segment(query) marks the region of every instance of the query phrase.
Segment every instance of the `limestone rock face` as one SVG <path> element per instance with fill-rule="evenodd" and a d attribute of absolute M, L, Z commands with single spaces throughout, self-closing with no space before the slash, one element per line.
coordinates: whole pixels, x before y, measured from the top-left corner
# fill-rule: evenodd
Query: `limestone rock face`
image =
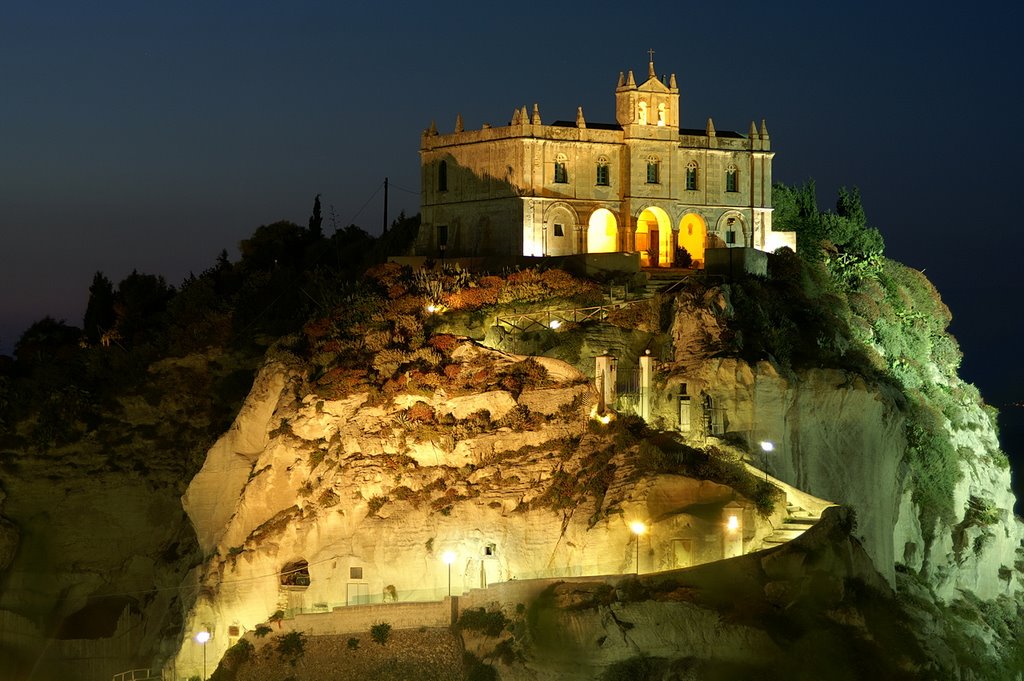
<path fill-rule="evenodd" d="M 330 401 L 299 391 L 301 366 L 279 361 L 265 366 L 232 430 L 217 442 L 183 498 L 208 560 L 193 575 L 199 596 L 186 618 L 185 637 L 205 628 L 215 635 L 207 645 L 210 659 L 218 659 L 240 633 L 268 620 L 275 612 L 319 611 L 360 602 L 440 600 L 450 585 L 454 594 L 496 582 L 549 576 L 619 574 L 639 570 L 664 569 L 723 557 L 722 505 L 742 498 L 724 485 L 672 475 L 644 476 L 634 469 L 635 450 L 613 446 L 607 436 L 589 433 L 589 414 L 597 398 L 594 388 L 570 364 L 540 357 L 544 382 L 472 394 L 452 394 L 442 386 L 431 394 L 401 393 L 382 404 L 361 393 Z M 466 339 L 451 354 L 459 372 L 502 371 L 526 359 L 487 349 Z M 749 542 L 770 532 L 748 503 L 743 515 L 743 539 Z M 201 649 L 185 639 L 177 657 L 178 673 L 199 668 Z M 629 521 L 639 519 L 649 523 L 649 531 L 639 539 L 630 532 Z M 448 551 L 455 555 L 450 567 L 441 560 Z"/>
<path fill-rule="evenodd" d="M 998 465 L 998 441 L 990 421 L 978 405 L 964 404 L 960 428 L 948 423 L 948 436 L 960 452 L 961 479 L 957 482 L 953 503 L 957 516 L 953 522 L 926 529 L 921 526 L 919 509 L 913 501 L 906 461 L 905 420 L 898 406 L 900 397 L 892 391 L 867 384 L 863 378 L 836 369 L 804 370 L 789 378 L 780 375 L 768 361 L 752 366 L 740 359 L 700 357 L 676 364 L 666 383 L 665 394 L 677 393 L 684 382 L 694 401 L 708 395 L 722 414 L 725 439 L 741 440 L 749 451 L 758 453 L 760 441 L 772 442 L 775 450 L 766 455 L 752 454 L 752 464 L 766 467 L 772 475 L 807 492 L 853 508 L 857 517 L 856 535 L 889 583 L 894 585 L 896 563 L 921 571 L 941 598 L 955 598 L 963 588 L 984 599 L 1024 588 L 1019 577 L 1013 577 L 1024 528 L 1012 512 L 1014 502 L 1008 468 Z M 675 415 L 663 409 L 663 422 L 671 422 Z M 933 530 L 934 540 L 928 543 L 925 530 Z"/>

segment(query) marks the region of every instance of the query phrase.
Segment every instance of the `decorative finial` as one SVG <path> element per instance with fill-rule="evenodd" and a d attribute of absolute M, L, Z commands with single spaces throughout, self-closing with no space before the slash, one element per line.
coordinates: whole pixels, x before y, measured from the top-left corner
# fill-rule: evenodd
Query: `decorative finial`
<path fill-rule="evenodd" d="M 636 84 L 632 70 L 629 70 L 628 72 L 626 85 L 629 87 L 634 88 L 636 87 Z"/>
<path fill-rule="evenodd" d="M 534 125 L 541 125 L 541 119 L 539 111 L 539 107 L 536 102 L 533 107 L 533 112 L 531 122 Z"/>
<path fill-rule="evenodd" d="M 579 106 L 577 111 L 576 124 L 578 128 L 586 128 L 586 123 L 584 117 L 582 106 Z"/>
<path fill-rule="evenodd" d="M 616 87 L 619 88 L 623 87 L 625 82 L 623 72 L 620 71 Z"/>
<path fill-rule="evenodd" d="M 710 116 L 707 121 L 706 132 L 707 136 L 712 137 L 716 135 L 716 133 L 712 118 Z"/>
<path fill-rule="evenodd" d="M 526 125 L 530 123 L 530 120 L 526 105 L 521 106 L 521 113 L 520 120 L 521 124 Z"/>
<path fill-rule="evenodd" d="M 649 48 L 649 78 L 656 78 L 656 75 L 654 65 L 654 50 Z"/>
<path fill-rule="evenodd" d="M 672 89 L 677 89 L 677 82 L 676 75 L 673 73 L 670 74 L 669 83 L 669 87 Z"/>
<path fill-rule="evenodd" d="M 459 133 L 463 132 L 463 120 L 460 112 L 459 114 L 458 112 L 455 124 L 455 128 L 454 132 Z"/>
<path fill-rule="evenodd" d="M 427 134 L 431 136 L 436 136 L 438 133 L 435 121 L 432 120 L 429 128 Z"/>
<path fill-rule="evenodd" d="M 762 119 L 760 131 L 760 135 L 763 140 L 769 140 L 769 135 L 765 120 L 766 119 Z"/>
<path fill-rule="evenodd" d="M 749 133 L 748 135 L 750 139 L 756 138 L 758 134 L 756 126 L 754 121 L 752 120 L 750 124 Z"/>
<path fill-rule="evenodd" d="M 510 125 L 514 126 L 521 124 L 521 116 L 519 108 L 515 108 L 512 116 Z"/>

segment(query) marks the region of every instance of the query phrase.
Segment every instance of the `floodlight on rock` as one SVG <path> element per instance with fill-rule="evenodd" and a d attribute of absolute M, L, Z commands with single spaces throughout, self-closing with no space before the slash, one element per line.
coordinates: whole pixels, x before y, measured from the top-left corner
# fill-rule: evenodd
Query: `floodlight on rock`
<path fill-rule="evenodd" d="M 561 323 L 558 319 L 554 319 L 549 322 L 549 326 L 552 330 L 556 330 L 561 327 Z"/>
<path fill-rule="evenodd" d="M 444 552 L 441 557 L 443 562 L 448 566 L 448 597 L 451 598 L 451 567 L 457 557 L 454 551 L 449 550 Z"/>
<path fill-rule="evenodd" d="M 639 573 L 639 554 L 640 538 L 647 530 L 646 524 L 641 521 L 637 520 L 630 523 L 630 530 L 635 536 L 636 549 L 635 566 L 635 571 L 638 576 Z"/>
<path fill-rule="evenodd" d="M 203 652 L 203 680 L 207 679 L 206 671 L 207 667 L 206 660 L 206 645 L 211 637 L 210 631 L 206 630 L 195 633 L 194 640 L 202 646 Z"/>

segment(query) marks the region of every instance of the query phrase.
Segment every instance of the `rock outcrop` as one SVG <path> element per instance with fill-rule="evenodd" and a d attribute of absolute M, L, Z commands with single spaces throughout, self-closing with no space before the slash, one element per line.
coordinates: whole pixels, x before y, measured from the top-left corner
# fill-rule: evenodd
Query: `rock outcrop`
<path fill-rule="evenodd" d="M 215 633 L 206 650 L 216 659 L 241 635 L 280 611 L 288 615 L 362 602 L 436 600 L 447 594 L 449 569 L 441 559 L 451 551 L 450 584 L 455 593 L 496 582 L 537 577 L 627 573 L 638 568 L 647 571 L 720 559 L 725 549 L 723 507 L 737 500 L 740 540 L 749 544 L 770 533 L 783 510 L 764 520 L 749 502 L 725 484 L 638 469 L 634 444 L 589 420 L 597 395 L 578 371 L 559 361 L 537 357 L 540 379 L 504 389 L 457 395 L 443 385 L 428 393 L 399 393 L 376 403 L 364 392 L 329 401 L 302 390 L 302 364 L 275 360 L 262 369 L 246 403 L 228 434 L 217 443 L 183 498 L 208 560 L 194 576 L 199 595 L 186 620 L 185 637 L 205 628 Z M 451 353 L 454 374 L 502 373 L 525 360 L 463 340 Z M 196 668 L 200 647 L 186 640 L 177 658 L 178 671 Z M 650 530 L 640 540 L 628 529 L 630 520 L 647 521 Z"/>

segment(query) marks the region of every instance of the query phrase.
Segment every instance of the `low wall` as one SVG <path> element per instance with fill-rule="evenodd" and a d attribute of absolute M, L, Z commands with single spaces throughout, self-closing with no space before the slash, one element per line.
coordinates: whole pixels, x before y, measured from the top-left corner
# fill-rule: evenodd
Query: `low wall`
<path fill-rule="evenodd" d="M 761 276 L 767 276 L 767 266 L 768 254 L 757 249 L 742 247 L 734 248 L 710 248 L 705 250 L 705 272 L 710 275 L 718 275 L 731 277 L 743 274 L 751 274 Z"/>
<path fill-rule="evenodd" d="M 307 613 L 297 615 L 293 618 L 281 620 L 279 626 L 273 625 L 281 633 L 288 631 L 299 631 L 309 635 L 334 635 L 367 632 L 373 624 L 385 622 L 397 629 L 408 629 L 422 627 L 448 627 L 452 620 L 452 602 L 447 598 L 441 601 L 413 603 L 400 602 L 381 604 L 357 605 L 339 607 L 327 613 Z"/>

